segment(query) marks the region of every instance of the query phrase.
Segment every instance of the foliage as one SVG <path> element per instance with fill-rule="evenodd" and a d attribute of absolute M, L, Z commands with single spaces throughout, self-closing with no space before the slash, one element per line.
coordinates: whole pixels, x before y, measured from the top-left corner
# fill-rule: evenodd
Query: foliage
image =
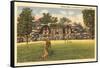
<path fill-rule="evenodd" d="M 51 17 L 53 16 L 48 13 L 43 13 L 43 17 L 41 19 L 40 17 L 40 22 L 44 24 L 52 23 L 56 23 L 58 21 L 57 17 Z"/>
<path fill-rule="evenodd" d="M 92 36 L 92 39 L 94 37 L 95 27 L 95 10 L 90 9 L 86 9 L 82 11 L 83 15 L 84 24 L 89 28 L 89 31 Z"/>
<path fill-rule="evenodd" d="M 65 17 L 61 17 L 63 18 L 60 18 L 60 23 L 64 23 L 67 22 L 67 23 L 71 22 L 71 20 Z"/>
<path fill-rule="evenodd" d="M 17 32 L 18 36 L 25 36 L 28 43 L 28 36 L 32 31 L 32 18 L 33 20 L 32 14 L 32 10 L 29 8 L 23 8 L 22 12 L 21 13 L 18 18 L 17 28 Z"/>

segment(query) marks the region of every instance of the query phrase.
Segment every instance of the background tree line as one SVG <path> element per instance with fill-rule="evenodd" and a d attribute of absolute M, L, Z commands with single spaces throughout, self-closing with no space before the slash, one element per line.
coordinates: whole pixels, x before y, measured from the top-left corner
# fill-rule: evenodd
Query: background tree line
<path fill-rule="evenodd" d="M 32 20 L 34 20 L 34 16 L 32 16 L 32 11 L 34 11 L 29 8 L 23 8 L 21 13 L 20 14 L 18 18 L 17 29 L 17 36 L 20 37 L 25 37 L 28 44 L 28 42 L 29 36 L 32 31 L 33 23 L 36 23 Z M 88 29 L 90 33 L 92 38 L 94 38 L 95 32 L 95 11 L 93 10 L 86 9 L 82 11 L 84 24 L 85 24 Z M 43 17 L 42 17 L 38 20 L 42 23 L 40 24 L 45 24 L 46 26 L 49 22 L 51 24 L 56 24 L 57 21 L 58 23 L 58 18 L 57 17 L 53 17 L 50 13 L 43 13 Z M 60 17 L 59 24 L 59 25 L 63 27 L 64 23 L 67 22 L 68 23 L 72 21 L 68 18 L 64 17 L 62 17 L 61 19 Z"/>

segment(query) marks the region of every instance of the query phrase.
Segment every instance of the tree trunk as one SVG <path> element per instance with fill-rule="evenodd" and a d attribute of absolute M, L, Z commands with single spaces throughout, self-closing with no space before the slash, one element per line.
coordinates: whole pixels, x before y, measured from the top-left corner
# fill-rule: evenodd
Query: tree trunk
<path fill-rule="evenodd" d="M 26 35 L 26 42 L 28 45 L 28 35 Z"/>

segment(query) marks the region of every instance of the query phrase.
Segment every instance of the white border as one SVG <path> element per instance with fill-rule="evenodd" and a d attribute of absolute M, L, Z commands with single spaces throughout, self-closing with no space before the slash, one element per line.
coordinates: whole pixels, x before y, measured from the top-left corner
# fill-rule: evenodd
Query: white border
<path fill-rule="evenodd" d="M 96 55 L 97 53 L 96 53 L 97 43 L 96 40 L 97 40 L 97 36 L 95 35 L 95 58 L 93 59 L 60 60 L 59 62 L 58 61 L 39 61 L 39 62 L 25 62 L 25 63 L 17 63 L 17 45 L 16 45 L 17 40 L 16 39 L 17 38 L 17 24 L 16 24 L 17 23 L 17 8 L 18 6 L 27 6 L 27 7 L 48 7 L 48 8 L 55 8 L 56 7 L 56 8 L 63 8 L 63 7 L 61 7 L 62 5 L 56 5 L 57 4 L 29 3 L 27 2 L 26 4 L 25 2 L 15 2 L 14 7 L 15 8 L 14 16 L 16 16 L 14 17 L 14 24 L 15 24 L 14 26 L 15 30 L 14 30 L 14 33 L 15 35 L 14 36 L 15 36 L 14 46 L 15 45 L 14 51 L 15 50 L 15 53 L 14 53 L 15 57 L 14 57 L 15 59 L 14 60 L 15 60 L 15 66 L 23 66 L 23 65 L 43 65 L 43 64 L 58 64 L 58 63 L 75 63 L 75 62 L 90 62 L 91 61 L 92 62 L 92 61 L 96 61 L 97 59 L 96 59 L 97 55 Z M 91 6 L 73 6 L 73 5 L 63 5 L 63 6 L 65 6 L 64 9 L 67 9 L 65 8 L 66 6 L 70 8 L 75 8 L 76 9 L 76 8 L 79 8 L 79 9 L 84 9 L 84 8 L 91 8 L 96 10 L 96 7 L 91 7 Z M 97 23 L 94 24 L 96 25 L 95 27 L 95 34 L 96 34 L 96 32 L 97 30 L 96 30 Z M 96 16 L 95 16 L 95 22 L 98 22 L 96 21 Z M 95 15 L 98 15 L 95 13 Z M 97 11 L 96 11 L 97 12 Z"/>

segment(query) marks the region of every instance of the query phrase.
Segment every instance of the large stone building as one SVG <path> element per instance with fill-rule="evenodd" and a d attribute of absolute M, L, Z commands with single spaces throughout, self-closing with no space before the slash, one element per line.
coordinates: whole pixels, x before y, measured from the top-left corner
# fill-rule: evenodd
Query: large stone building
<path fill-rule="evenodd" d="M 70 24 L 62 26 L 60 26 L 57 24 L 51 24 L 47 26 L 50 28 L 49 38 L 52 40 L 57 40 L 70 39 L 90 39 L 89 33 L 85 31 L 83 27 L 79 24 L 75 24 L 77 23 L 73 24 Z M 43 40 L 44 35 L 45 34 L 41 33 L 40 32 L 41 29 L 44 25 L 39 25 L 40 28 L 38 29 L 37 30 L 38 34 L 37 32 L 38 37 L 38 38 L 36 39 L 40 40 Z M 37 37 L 37 36 L 34 36 L 35 32 L 33 35 L 34 37 L 32 38 Z M 44 29 L 44 31 L 45 31 L 45 30 Z"/>

